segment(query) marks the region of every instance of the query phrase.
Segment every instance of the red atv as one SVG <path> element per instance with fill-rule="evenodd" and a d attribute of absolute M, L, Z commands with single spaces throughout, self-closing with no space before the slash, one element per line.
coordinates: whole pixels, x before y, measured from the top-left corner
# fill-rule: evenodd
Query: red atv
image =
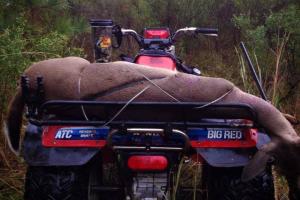
<path fill-rule="evenodd" d="M 128 200 L 159 200 L 192 199 L 228 199 L 232 200 L 243 199 L 269 200 L 274 198 L 273 184 L 270 169 L 265 169 L 265 171 L 249 182 L 241 182 L 241 176 L 242 170 L 261 145 L 266 143 L 270 140 L 257 123 L 256 114 L 248 104 L 210 104 L 197 102 L 193 103 L 132 102 L 115 119 L 111 120 L 127 102 L 67 101 L 58 101 L 45 102 L 39 110 L 40 113 L 49 113 L 50 108 L 60 105 L 79 107 L 83 105 L 105 109 L 106 113 L 101 119 L 83 120 L 73 119 L 55 120 L 45 117 L 37 119 L 35 113 L 28 112 L 29 121 L 23 145 L 23 151 L 24 157 L 29 166 L 26 176 L 25 193 L 25 199 L 49 199 Z M 91 20 L 95 53 L 95 57 L 98 62 L 109 62 L 112 47 L 119 47 L 124 36 L 129 35 L 135 38 L 141 49 L 134 59 L 122 55 L 122 60 L 135 63 L 193 74 L 200 75 L 200 70 L 194 67 L 185 66 L 176 56 L 174 44 L 176 39 L 180 34 L 217 36 L 218 29 L 192 27 L 179 29 L 172 35 L 168 28 L 154 28 L 144 29 L 143 36 L 130 29 L 123 29 L 118 26 L 113 26 L 112 20 Z M 114 36 L 118 44 L 111 44 Z"/>

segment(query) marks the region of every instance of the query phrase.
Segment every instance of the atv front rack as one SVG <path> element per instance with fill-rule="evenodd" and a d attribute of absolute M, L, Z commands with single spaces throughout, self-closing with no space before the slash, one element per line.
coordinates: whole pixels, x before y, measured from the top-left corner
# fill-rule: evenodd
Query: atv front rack
<path fill-rule="evenodd" d="M 207 103 L 183 102 L 133 102 L 126 106 L 126 102 L 90 101 L 75 101 L 53 100 L 45 103 L 39 108 L 38 115 L 33 115 L 29 116 L 30 123 L 41 126 L 46 125 L 101 126 L 108 126 L 111 128 L 124 128 L 128 127 L 133 128 L 165 128 L 170 127 L 173 129 L 180 129 L 196 127 L 258 127 L 256 114 L 252 107 L 246 104 L 216 104 L 205 106 Z M 244 119 L 252 121 L 252 123 L 235 123 L 236 119 Z"/>

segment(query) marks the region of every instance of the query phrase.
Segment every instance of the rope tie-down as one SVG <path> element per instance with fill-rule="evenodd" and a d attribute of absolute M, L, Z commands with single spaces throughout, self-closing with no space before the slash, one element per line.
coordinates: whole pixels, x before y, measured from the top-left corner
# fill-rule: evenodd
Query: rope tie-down
<path fill-rule="evenodd" d="M 177 102 L 182 102 L 161 87 L 157 84 L 151 79 L 149 77 L 142 73 L 137 70 L 133 70 L 137 73 L 142 76 L 147 82 L 151 83 L 137 93 L 125 103 L 123 107 L 108 121 L 103 125 L 101 126 L 107 126 L 123 112 L 130 103 L 131 103 L 146 91 L 151 87 L 151 85 L 155 86 L 157 88 L 163 93 L 169 97 L 170 97 L 170 99 Z M 231 89 L 223 94 L 217 98 L 201 106 L 197 107 L 194 108 L 196 109 L 202 109 L 220 101 L 224 98 L 231 93 L 234 87 L 231 88 Z M 85 68 L 81 71 L 81 72 L 78 79 L 78 94 L 80 98 L 78 99 L 81 99 L 81 86 L 82 72 L 83 72 Z M 87 120 L 88 122 L 89 119 L 86 113 L 83 105 L 81 105 L 81 110 L 83 115 L 86 121 Z"/>
<path fill-rule="evenodd" d="M 126 109 L 127 106 L 142 94 L 147 90 L 153 85 L 173 100 L 177 101 L 175 102 L 180 102 L 180 101 L 168 92 L 162 88 L 158 85 L 152 80 L 144 74 L 136 70 L 134 71 L 136 72 L 142 76 L 146 80 L 151 84 L 150 86 L 148 85 L 140 91 L 127 101 L 125 105 L 107 122 L 102 126 L 106 126 L 109 124 L 122 113 L 122 111 Z M 84 70 L 87 67 L 84 67 L 83 70 L 81 70 L 78 80 L 78 91 L 79 99 L 81 99 L 81 84 L 82 74 Z M 83 115 L 85 119 L 86 120 L 88 121 L 89 119 L 86 113 L 83 105 L 81 105 L 81 110 Z M 167 78 L 166 76 L 165 78 Z"/>

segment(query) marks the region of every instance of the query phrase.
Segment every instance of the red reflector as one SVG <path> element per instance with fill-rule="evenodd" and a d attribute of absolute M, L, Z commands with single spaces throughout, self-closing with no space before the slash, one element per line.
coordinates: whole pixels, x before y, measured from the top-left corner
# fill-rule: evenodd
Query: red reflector
<path fill-rule="evenodd" d="M 167 169 L 168 161 L 165 156 L 148 156 L 142 155 L 144 156 L 139 156 L 135 155 L 137 156 L 131 156 L 128 160 L 128 167 L 133 170 L 142 171 L 159 171 Z"/>

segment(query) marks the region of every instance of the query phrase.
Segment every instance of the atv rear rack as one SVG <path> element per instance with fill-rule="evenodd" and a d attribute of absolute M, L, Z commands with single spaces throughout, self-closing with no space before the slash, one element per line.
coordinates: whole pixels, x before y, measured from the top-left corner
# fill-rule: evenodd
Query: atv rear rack
<path fill-rule="evenodd" d="M 29 119 L 30 123 L 40 126 L 47 125 L 100 126 L 109 125 L 110 128 L 152 128 L 165 128 L 169 127 L 173 129 L 177 129 L 197 127 L 238 127 L 242 128 L 259 127 L 257 121 L 257 117 L 255 112 L 251 106 L 246 104 L 215 104 L 207 106 L 203 106 L 207 103 L 185 102 L 133 102 L 126 106 L 124 110 L 117 115 L 116 115 L 124 106 L 127 102 L 92 101 L 74 101 L 52 100 L 44 103 L 38 110 L 38 115 L 29 115 Z M 244 119 L 252 121 L 254 123 L 235 123 L 235 119 Z M 83 109 L 89 119 L 83 118 Z M 60 116 L 50 118 L 47 116 Z"/>

